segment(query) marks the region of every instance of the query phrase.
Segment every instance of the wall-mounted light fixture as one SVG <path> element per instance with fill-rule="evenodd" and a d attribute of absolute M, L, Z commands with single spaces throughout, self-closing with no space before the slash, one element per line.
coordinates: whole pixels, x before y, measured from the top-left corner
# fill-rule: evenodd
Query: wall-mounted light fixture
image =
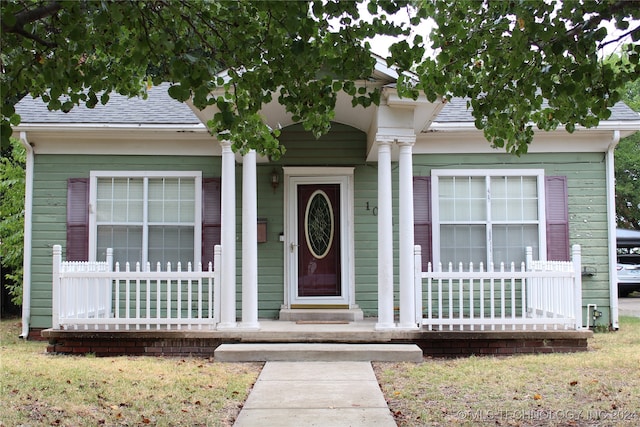
<path fill-rule="evenodd" d="M 275 193 L 279 185 L 279 175 L 278 171 L 274 168 L 271 173 L 271 185 L 273 189 L 274 193 Z"/>

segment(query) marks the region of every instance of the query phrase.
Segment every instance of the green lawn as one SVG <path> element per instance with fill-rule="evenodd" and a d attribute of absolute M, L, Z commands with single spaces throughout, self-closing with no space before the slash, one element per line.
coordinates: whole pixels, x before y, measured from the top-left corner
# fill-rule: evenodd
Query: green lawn
<path fill-rule="evenodd" d="M 597 333 L 590 342 L 589 351 L 581 353 L 442 359 L 426 358 L 423 364 L 374 363 L 375 370 L 390 408 L 400 426 L 498 425 L 503 426 L 637 426 L 640 422 L 640 318 L 621 318 L 620 331 L 613 333 Z M 124 357 L 65 356 L 45 354 L 46 343 L 20 340 L 20 319 L 9 319 L 0 321 L 0 395 L 2 399 L 0 427 L 27 426 L 72 426 L 95 425 L 118 426 L 225 426 L 232 425 L 263 365 L 255 363 L 229 364 L 202 358 Z"/>
<path fill-rule="evenodd" d="M 620 330 L 614 333 L 596 333 L 589 343 L 589 351 L 580 353 L 512 356 L 502 357 L 474 357 L 459 359 L 426 359 L 422 365 L 378 363 L 374 364 L 378 378 L 390 408 L 400 426 L 496 425 L 505 426 L 640 426 L 640 318 L 622 317 L 620 323 Z"/>
<path fill-rule="evenodd" d="M 261 369 L 262 364 L 225 364 L 202 358 L 121 357 L 64 356 L 45 354 L 46 342 L 26 341 L 17 338 L 20 333 L 20 321 L 15 319 L 0 321 L 0 394 L 2 401 L 0 412 L 0 426 L 111 426 L 227 426 L 232 425 Z"/>

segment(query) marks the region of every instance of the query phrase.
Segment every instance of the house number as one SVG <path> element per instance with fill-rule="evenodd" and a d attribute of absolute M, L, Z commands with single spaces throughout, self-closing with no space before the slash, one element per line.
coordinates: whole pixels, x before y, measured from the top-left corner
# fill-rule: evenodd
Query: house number
<path fill-rule="evenodd" d="M 373 216 L 377 216 L 378 211 L 378 207 L 377 206 L 373 207 L 370 207 L 370 205 L 368 201 L 366 203 L 366 210 L 369 211 L 371 210 Z"/>

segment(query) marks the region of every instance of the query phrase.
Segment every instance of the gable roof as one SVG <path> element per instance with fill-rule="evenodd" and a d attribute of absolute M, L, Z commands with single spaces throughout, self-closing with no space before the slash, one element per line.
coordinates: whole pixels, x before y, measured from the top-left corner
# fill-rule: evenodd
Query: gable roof
<path fill-rule="evenodd" d="M 201 125 L 202 123 L 187 105 L 170 97 L 168 93 L 169 83 L 164 83 L 149 89 L 147 100 L 140 97 L 131 98 L 111 92 L 109 102 L 105 105 L 98 103 L 92 110 L 83 105 L 77 106 L 67 113 L 59 111 L 50 111 L 41 98 L 24 97 L 16 106 L 16 111 L 21 117 L 21 123 L 28 124 L 42 123 L 57 124 L 128 124 Z"/>

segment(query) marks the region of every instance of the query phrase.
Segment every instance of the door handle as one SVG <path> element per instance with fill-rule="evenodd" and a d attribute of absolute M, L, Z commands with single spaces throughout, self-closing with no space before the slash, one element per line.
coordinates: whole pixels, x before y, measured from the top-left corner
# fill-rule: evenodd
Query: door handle
<path fill-rule="evenodd" d="M 291 250 L 292 254 L 299 245 L 292 242 L 290 244 L 290 252 Z"/>

